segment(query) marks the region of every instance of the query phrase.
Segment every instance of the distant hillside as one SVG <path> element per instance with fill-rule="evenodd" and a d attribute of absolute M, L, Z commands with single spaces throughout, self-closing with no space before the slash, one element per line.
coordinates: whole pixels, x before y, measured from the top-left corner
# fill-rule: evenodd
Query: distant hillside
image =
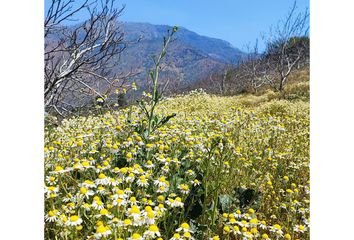
<path fill-rule="evenodd" d="M 227 64 L 232 64 L 236 62 L 246 54 L 234 47 L 229 43 L 223 40 L 202 36 L 196 33 L 181 27 L 176 34 L 176 41 L 170 44 L 166 58 L 166 66 L 164 66 L 164 73 L 161 78 L 168 78 L 173 86 L 178 88 L 183 86 L 187 86 L 205 77 L 210 71 L 214 71 L 223 67 Z M 142 72 L 136 78 L 137 82 L 143 85 L 148 78 L 147 74 L 153 63 L 151 56 L 159 53 L 162 47 L 163 37 L 166 33 L 166 29 L 172 29 L 172 26 L 162 25 L 154 25 L 147 23 L 139 23 L 126 22 L 121 24 L 123 24 L 126 40 L 138 39 L 141 35 L 142 38 L 140 42 L 129 45 L 121 57 L 120 63 L 116 70 L 118 72 L 130 70 L 138 70 Z"/>

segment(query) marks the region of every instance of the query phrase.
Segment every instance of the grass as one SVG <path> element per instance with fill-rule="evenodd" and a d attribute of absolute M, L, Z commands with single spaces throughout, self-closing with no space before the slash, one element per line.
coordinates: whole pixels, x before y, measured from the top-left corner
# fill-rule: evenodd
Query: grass
<path fill-rule="evenodd" d="M 214 96 L 198 91 L 164 100 L 155 110 L 160 117 L 176 112 L 176 116 L 147 136 L 142 130 L 147 123 L 138 108 L 106 113 L 99 116 L 77 117 L 66 119 L 57 127 L 47 125 L 45 133 L 45 235 L 47 239 L 234 239 L 309 239 L 309 110 L 308 81 L 291 81 L 282 94 L 268 91 L 258 96 L 248 95 L 229 97 Z"/>

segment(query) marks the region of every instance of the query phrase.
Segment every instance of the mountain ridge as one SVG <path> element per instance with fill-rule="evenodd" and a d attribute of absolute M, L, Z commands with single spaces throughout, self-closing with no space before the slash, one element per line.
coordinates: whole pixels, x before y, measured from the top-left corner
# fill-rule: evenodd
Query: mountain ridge
<path fill-rule="evenodd" d="M 183 27 L 179 27 L 175 35 L 175 40 L 170 45 L 167 52 L 165 64 L 166 66 L 161 77 L 172 80 L 174 87 L 178 86 L 183 87 L 207 77 L 210 72 L 223 68 L 228 65 L 232 65 L 245 56 L 246 54 L 228 42 L 224 40 L 200 35 Z M 158 54 L 162 47 L 163 37 L 168 29 L 172 30 L 172 26 L 166 25 L 158 25 L 149 23 L 131 22 L 120 22 L 121 27 L 125 35 L 126 40 L 129 41 L 142 37 L 138 43 L 130 44 L 122 54 L 120 63 L 116 70 L 121 72 L 128 69 L 135 70 L 139 69 L 141 73 L 133 79 L 144 85 L 144 79 L 148 78 L 148 70 L 154 65 L 151 56 Z"/>

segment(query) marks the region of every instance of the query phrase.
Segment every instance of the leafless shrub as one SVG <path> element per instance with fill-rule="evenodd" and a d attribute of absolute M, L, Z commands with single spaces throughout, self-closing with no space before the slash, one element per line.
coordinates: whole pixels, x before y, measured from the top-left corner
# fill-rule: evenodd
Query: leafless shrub
<path fill-rule="evenodd" d="M 265 67 L 265 76 L 269 84 L 277 91 L 282 91 L 291 73 L 295 68 L 299 68 L 303 63 L 308 65 L 309 57 L 309 38 L 307 37 L 309 28 L 308 23 L 309 17 L 309 13 L 307 9 L 303 12 L 297 12 L 296 0 L 285 20 L 279 22 L 270 32 L 266 40 L 267 46 L 266 52 L 262 60 Z"/>
<path fill-rule="evenodd" d="M 115 0 L 107 0 L 97 1 L 85 0 L 82 4 L 77 5 L 74 0 L 52 0 L 46 14 L 44 23 L 45 51 L 44 55 L 45 65 L 44 71 L 45 75 L 44 89 L 45 111 L 55 111 L 62 116 L 71 112 L 75 109 L 82 108 L 91 104 L 98 99 L 105 101 L 107 97 L 114 89 L 122 87 L 126 81 L 133 73 L 119 74 L 113 71 L 114 66 L 119 62 L 120 55 L 127 45 L 124 39 L 124 34 L 117 20 L 124 10 L 124 6 L 119 8 L 115 7 Z M 75 18 L 78 13 L 86 13 L 90 16 L 86 21 L 69 25 L 67 24 L 71 21 L 77 21 Z"/>

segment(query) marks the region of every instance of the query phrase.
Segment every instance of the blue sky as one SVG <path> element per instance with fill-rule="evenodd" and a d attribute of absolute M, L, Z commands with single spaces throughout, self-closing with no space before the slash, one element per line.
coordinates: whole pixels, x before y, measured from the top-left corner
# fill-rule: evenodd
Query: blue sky
<path fill-rule="evenodd" d="M 117 2 L 117 6 L 124 4 L 126 5 L 124 13 L 121 17 L 122 21 L 147 22 L 154 24 L 162 24 L 182 26 L 201 35 L 223 39 L 229 42 L 236 47 L 243 50 L 248 43 L 254 44 L 256 38 L 259 38 L 261 33 L 267 32 L 271 25 L 275 24 L 286 15 L 294 0 L 197 0 L 121 0 Z M 305 10 L 309 5 L 309 0 L 297 0 L 298 10 Z M 45 0 L 46 4 L 49 1 Z"/>

